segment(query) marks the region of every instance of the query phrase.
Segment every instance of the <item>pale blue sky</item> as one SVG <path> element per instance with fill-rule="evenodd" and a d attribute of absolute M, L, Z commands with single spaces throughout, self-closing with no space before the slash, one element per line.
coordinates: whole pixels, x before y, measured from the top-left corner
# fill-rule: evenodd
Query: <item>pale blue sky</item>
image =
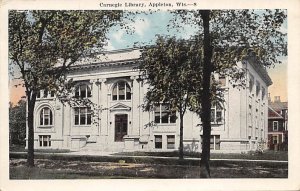
<path fill-rule="evenodd" d="M 105 48 L 108 50 L 120 49 L 133 47 L 135 42 L 138 42 L 142 44 L 153 44 L 156 39 L 156 34 L 163 35 L 168 35 L 186 39 L 190 38 L 192 35 L 196 34 L 197 30 L 192 27 L 187 25 L 178 32 L 174 29 L 167 30 L 167 26 L 171 18 L 171 14 L 166 11 L 158 11 L 160 12 L 155 12 L 151 14 L 139 14 L 134 17 L 135 22 L 127 25 L 135 32 L 132 34 L 127 34 L 125 29 L 120 28 L 122 27 L 115 27 L 111 29 L 109 35 L 108 34 L 109 39 L 108 44 Z"/>

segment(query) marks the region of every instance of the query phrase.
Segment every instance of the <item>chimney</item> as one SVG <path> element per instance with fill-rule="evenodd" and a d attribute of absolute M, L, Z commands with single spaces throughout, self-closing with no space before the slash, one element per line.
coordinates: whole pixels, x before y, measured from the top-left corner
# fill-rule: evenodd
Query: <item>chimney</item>
<path fill-rule="evenodd" d="M 280 96 L 275 96 L 274 98 L 274 102 L 282 102 L 280 100 Z"/>

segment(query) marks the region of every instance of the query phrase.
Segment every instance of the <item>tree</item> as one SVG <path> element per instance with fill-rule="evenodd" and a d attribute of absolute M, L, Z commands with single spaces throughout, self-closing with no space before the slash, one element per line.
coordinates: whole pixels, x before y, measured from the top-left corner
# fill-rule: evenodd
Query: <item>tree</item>
<path fill-rule="evenodd" d="M 286 10 L 197 10 L 193 11 L 179 10 L 175 12 L 174 27 L 179 26 L 178 18 L 181 18 L 182 23 L 197 25 L 199 28 L 199 34 L 202 34 L 203 44 L 203 54 L 202 61 L 203 65 L 202 69 L 203 79 L 201 83 L 201 94 L 198 95 L 198 101 L 199 115 L 202 121 L 203 133 L 203 139 L 201 159 L 200 163 L 201 167 L 201 176 L 205 178 L 210 177 L 209 162 L 210 158 L 211 114 L 210 115 L 212 98 L 216 90 L 212 85 L 211 81 L 213 73 L 225 74 L 230 77 L 233 83 L 243 80 L 243 74 L 238 72 L 237 63 L 247 59 L 253 59 L 264 67 L 274 66 L 275 64 L 280 63 L 279 57 L 287 55 L 286 33 L 281 32 L 280 28 L 286 18 Z"/>
<path fill-rule="evenodd" d="M 34 166 L 34 108 L 37 94 L 40 90 L 55 91 L 59 89 L 65 81 L 65 75 L 69 68 L 82 58 L 91 56 L 100 51 L 103 46 L 106 39 L 106 34 L 110 27 L 120 21 L 122 15 L 122 11 L 38 11 L 34 10 L 28 11 L 14 11 L 9 11 L 9 53 L 10 65 L 14 65 L 19 71 L 24 84 L 28 108 L 27 112 L 28 140 L 28 156 L 27 160 L 28 166 Z"/>
<path fill-rule="evenodd" d="M 10 104 L 9 111 L 9 127 L 10 137 L 10 146 L 13 144 L 24 144 L 26 135 L 26 101 L 24 100 L 20 100 L 17 105 L 13 106 L 14 105 Z"/>
<path fill-rule="evenodd" d="M 192 41 L 178 40 L 174 37 L 170 38 L 164 38 L 159 35 L 155 46 L 148 47 L 144 47 L 142 51 L 142 61 L 139 68 L 149 86 L 146 95 L 144 108 L 148 111 L 161 104 L 168 105 L 170 118 L 175 117 L 175 112 L 178 111 L 180 123 L 180 136 L 179 155 L 179 159 L 183 160 L 183 118 L 186 111 L 189 108 L 190 100 L 193 96 L 193 88 L 197 86 L 196 83 L 199 83 L 199 78 L 196 77 L 201 65 L 198 61 L 201 61 L 200 57 L 201 55 L 198 48 L 201 43 L 195 43 L 197 45 L 191 45 L 194 44 Z M 197 78 L 188 78 L 192 76 Z"/>

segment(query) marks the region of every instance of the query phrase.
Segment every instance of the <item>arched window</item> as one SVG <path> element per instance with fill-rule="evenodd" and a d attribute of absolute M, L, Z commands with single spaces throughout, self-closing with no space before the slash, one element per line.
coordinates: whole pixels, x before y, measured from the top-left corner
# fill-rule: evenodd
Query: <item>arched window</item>
<path fill-rule="evenodd" d="M 121 81 L 121 82 L 117 82 L 114 86 L 112 92 L 112 99 L 115 100 L 131 100 L 131 89 L 127 82 Z"/>
<path fill-rule="evenodd" d="M 88 85 L 84 84 L 81 84 L 76 87 L 75 96 L 77 98 L 86 98 L 91 97 L 91 91 Z"/>
<path fill-rule="evenodd" d="M 42 126 L 46 126 L 53 125 L 53 115 L 51 109 L 48 107 L 44 107 L 40 112 L 40 125 Z"/>

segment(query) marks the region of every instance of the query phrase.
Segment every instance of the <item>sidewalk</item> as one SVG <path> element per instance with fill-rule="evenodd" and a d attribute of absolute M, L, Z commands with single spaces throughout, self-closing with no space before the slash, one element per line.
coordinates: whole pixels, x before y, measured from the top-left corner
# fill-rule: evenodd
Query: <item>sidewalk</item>
<path fill-rule="evenodd" d="M 88 151 L 74 151 L 76 152 L 59 153 L 55 153 L 35 152 L 36 157 L 37 156 L 68 156 L 68 158 L 73 157 L 77 159 L 81 157 L 95 158 L 102 159 L 100 158 L 107 159 L 109 158 L 114 159 L 126 159 L 155 159 L 176 160 L 179 158 L 177 157 L 155 156 L 137 156 L 133 155 L 133 156 L 122 155 L 118 155 L 118 152 L 106 152 L 102 151 L 98 152 Z M 213 161 L 217 161 L 248 162 L 257 162 L 278 163 L 288 163 L 288 161 L 280 160 L 267 160 L 247 159 L 227 159 L 229 158 L 217 159 L 212 158 L 209 160 Z M 14 155 L 27 155 L 27 152 L 10 152 L 10 156 L 13 158 Z M 185 160 L 194 161 L 200 161 L 200 158 L 192 157 L 184 157 Z"/>

